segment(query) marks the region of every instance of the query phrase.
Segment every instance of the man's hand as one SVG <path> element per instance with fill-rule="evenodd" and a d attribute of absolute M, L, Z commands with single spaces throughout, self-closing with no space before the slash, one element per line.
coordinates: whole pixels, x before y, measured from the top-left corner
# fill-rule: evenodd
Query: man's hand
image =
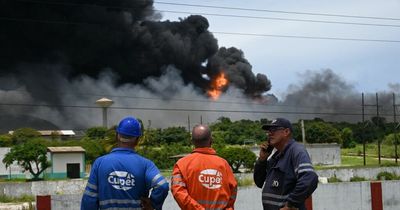
<path fill-rule="evenodd" d="M 154 209 L 151 204 L 151 200 L 149 198 L 145 197 L 141 197 L 142 209 L 143 210 L 154 210 Z"/>
<path fill-rule="evenodd" d="M 271 150 L 267 147 L 270 147 L 268 141 L 266 141 L 260 145 L 259 160 L 263 161 L 266 160 L 271 153 L 272 152 L 268 150 Z"/>
<path fill-rule="evenodd" d="M 284 207 L 280 208 L 280 210 L 297 210 L 299 209 L 291 205 L 287 202 L 286 202 Z"/>
<path fill-rule="evenodd" d="M 298 208 L 293 207 L 289 207 L 285 206 L 279 209 L 282 210 L 298 210 Z"/>

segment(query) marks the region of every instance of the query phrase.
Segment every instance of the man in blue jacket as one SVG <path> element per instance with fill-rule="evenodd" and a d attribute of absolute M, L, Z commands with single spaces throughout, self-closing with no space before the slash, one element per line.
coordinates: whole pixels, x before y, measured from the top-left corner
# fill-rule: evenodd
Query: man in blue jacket
<path fill-rule="evenodd" d="M 318 181 L 318 177 L 314 170 L 309 156 L 304 146 L 296 142 L 292 137 L 293 130 L 291 123 L 286 119 L 282 118 L 278 118 L 270 124 L 263 125 L 263 129 L 268 133 L 268 141 L 261 145 L 260 154 L 255 166 L 254 173 L 254 180 L 257 186 L 262 188 L 262 201 L 264 210 L 305 210 L 305 201 L 314 191 L 317 187 Z"/>
<path fill-rule="evenodd" d="M 153 209 L 160 210 L 169 191 L 169 185 L 153 162 L 137 154 L 134 149 L 137 144 L 142 133 L 141 125 L 134 117 L 127 117 L 122 120 L 116 129 L 116 139 L 118 143 L 118 147 L 112 150 L 110 153 L 95 160 L 92 166 L 89 179 L 82 198 L 81 205 L 81 210 L 114 209 Z M 152 193 L 149 195 L 150 189 Z"/>

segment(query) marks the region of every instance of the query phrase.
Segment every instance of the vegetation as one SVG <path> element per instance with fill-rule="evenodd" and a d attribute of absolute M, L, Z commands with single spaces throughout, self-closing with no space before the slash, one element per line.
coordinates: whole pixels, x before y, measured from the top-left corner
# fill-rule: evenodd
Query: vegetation
<path fill-rule="evenodd" d="M 224 148 L 219 151 L 219 155 L 227 161 L 231 167 L 233 171 L 233 172 L 237 173 L 241 171 L 238 170 L 242 167 L 251 170 L 255 167 L 254 166 L 256 160 L 256 156 L 253 152 L 246 148 L 240 147 L 228 147 Z"/>
<path fill-rule="evenodd" d="M 19 144 L 11 148 L 10 152 L 6 154 L 2 162 L 8 167 L 15 161 L 26 171 L 29 171 L 32 175 L 34 180 L 38 180 L 40 175 L 44 170 L 50 166 L 50 164 L 47 160 L 47 147 L 43 144 L 39 142 L 32 140 L 33 141 L 28 141 L 22 144 Z"/>
<path fill-rule="evenodd" d="M 12 197 L 4 195 L 0 195 L 0 203 L 8 203 L 25 202 L 31 202 L 35 201 L 35 197 L 31 195 L 23 195 L 19 197 Z"/>
<path fill-rule="evenodd" d="M 364 123 L 328 122 L 318 118 L 305 121 L 305 128 L 306 138 L 309 143 L 337 143 L 342 145 L 342 166 L 363 166 L 362 150 L 362 141 L 367 142 L 367 166 L 378 165 L 377 154 L 378 154 L 377 141 L 381 142 L 382 165 L 393 165 L 395 161 L 384 159 L 395 157 L 394 146 L 400 142 L 400 133 L 394 134 L 395 123 L 386 123 L 385 118 L 378 118 L 374 117 Z M 256 156 L 243 145 L 250 145 L 259 144 L 267 138 L 265 132 L 261 129 L 261 125 L 270 122 L 267 118 L 259 121 L 244 120 L 234 121 L 226 117 L 221 117 L 210 125 L 213 132 L 213 146 L 219 155 L 226 159 L 236 173 L 242 168 L 246 170 L 252 170 Z M 0 135 L 0 146 L 13 148 L 13 152 L 6 161 L 11 164 L 12 157 L 17 161 L 16 151 L 23 151 L 25 147 L 30 148 L 28 153 L 39 149 L 27 143 L 32 142 L 47 146 L 82 146 L 86 151 L 86 161 L 89 165 L 98 157 L 107 153 L 116 146 L 115 135 L 115 128 L 94 127 L 88 129 L 81 140 L 61 140 L 59 136 L 55 134 L 49 139 L 43 139 L 36 130 L 29 128 L 17 129 L 12 135 L 8 134 Z M 172 168 L 177 159 L 170 157 L 190 153 L 192 149 L 189 132 L 183 127 L 169 127 L 164 129 L 156 128 L 143 129 L 143 135 L 137 148 L 138 153 L 155 162 L 158 167 L 163 170 Z M 300 123 L 293 122 L 294 138 L 298 140 L 302 139 Z M 36 164 L 46 166 L 45 162 Z M 324 166 L 316 166 L 317 169 Z M 26 170 L 30 170 L 28 166 Z"/>
<path fill-rule="evenodd" d="M 377 180 L 396 180 L 400 179 L 400 176 L 399 176 L 394 173 L 392 173 L 384 171 L 385 172 L 382 172 L 378 173 L 377 178 Z"/>
<path fill-rule="evenodd" d="M 367 179 L 363 177 L 353 176 L 355 177 L 351 177 L 350 180 L 350 182 L 355 182 L 366 181 Z"/>

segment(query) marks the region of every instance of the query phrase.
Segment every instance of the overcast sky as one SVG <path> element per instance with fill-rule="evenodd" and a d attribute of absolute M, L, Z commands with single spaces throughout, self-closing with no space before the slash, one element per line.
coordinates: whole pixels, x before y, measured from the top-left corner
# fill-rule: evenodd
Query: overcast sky
<path fill-rule="evenodd" d="M 400 0 L 387 0 L 383 1 L 373 0 L 338 0 L 334 1 L 322 0 L 304 0 L 300 1 L 288 0 L 283 1 L 259 0 L 244 1 L 240 0 L 205 0 L 201 1 L 189 0 L 183 1 L 161 0 L 154 3 L 155 9 L 160 10 L 164 20 L 178 21 L 180 17 L 186 17 L 190 14 L 201 14 L 208 19 L 210 26 L 209 30 L 213 32 L 220 46 L 240 48 L 253 67 L 253 73 L 264 73 L 272 81 L 272 88 L 270 92 L 283 97 L 289 84 L 295 84 L 302 80 L 301 77 L 307 70 L 318 71 L 329 68 L 347 82 L 353 84 L 356 91 L 363 92 L 390 91 L 400 92 Z M 334 38 L 333 40 L 321 39 L 292 38 L 268 36 L 230 35 L 216 32 L 256 34 L 286 36 L 296 36 Z M 382 40 L 380 41 L 354 41 L 336 40 L 336 38 L 343 39 L 372 40 Z M 168 3 L 190 4 L 203 5 L 207 7 L 176 5 Z M 212 14 L 240 16 L 250 16 L 254 18 L 218 16 Z M 225 9 L 215 7 L 225 7 L 251 9 L 243 10 Z M 309 15 L 297 13 L 328 14 L 330 15 Z M 275 20 L 267 18 L 294 19 L 292 20 Z M 256 11 L 252 9 L 274 11 L 282 11 L 280 12 Z M 339 22 L 341 23 L 323 23 L 315 21 Z M 346 17 L 344 16 L 355 16 L 359 17 Z M 388 84 L 392 84 L 391 89 Z"/>

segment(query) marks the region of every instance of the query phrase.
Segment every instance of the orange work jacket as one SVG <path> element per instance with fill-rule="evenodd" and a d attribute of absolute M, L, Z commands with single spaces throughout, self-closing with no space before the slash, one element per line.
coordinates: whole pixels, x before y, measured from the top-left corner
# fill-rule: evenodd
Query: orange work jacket
<path fill-rule="evenodd" d="M 178 160 L 174 167 L 171 182 L 171 190 L 174 197 L 181 209 L 185 210 L 224 209 L 233 210 L 237 192 L 237 183 L 231 168 L 226 160 L 216 155 L 215 149 L 210 148 L 197 148 L 192 151 L 192 153 Z"/>

